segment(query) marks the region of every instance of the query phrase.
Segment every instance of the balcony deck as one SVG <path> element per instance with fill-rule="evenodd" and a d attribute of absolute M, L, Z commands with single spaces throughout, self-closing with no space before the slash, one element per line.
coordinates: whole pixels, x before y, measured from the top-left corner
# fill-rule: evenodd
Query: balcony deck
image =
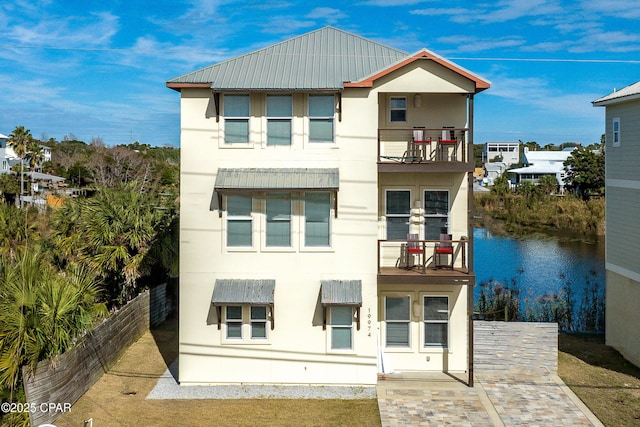
<path fill-rule="evenodd" d="M 408 269 L 393 267 L 380 267 L 377 280 L 378 284 L 433 284 L 456 285 L 466 285 L 475 283 L 475 275 L 469 273 L 468 268 L 440 269 L 427 268 L 423 274 L 420 268 Z"/>
<path fill-rule="evenodd" d="M 434 129 L 420 128 L 379 128 L 378 133 L 378 172 L 468 172 L 473 171 L 473 158 L 471 145 L 466 143 L 468 128 L 438 128 Z"/>

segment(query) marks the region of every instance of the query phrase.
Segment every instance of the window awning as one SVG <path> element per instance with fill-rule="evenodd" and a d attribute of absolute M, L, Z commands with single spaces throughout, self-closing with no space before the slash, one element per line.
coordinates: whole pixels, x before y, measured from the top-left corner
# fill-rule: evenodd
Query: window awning
<path fill-rule="evenodd" d="M 357 330 L 360 330 L 360 308 L 362 305 L 362 285 L 360 280 L 326 280 L 321 282 L 321 303 L 323 307 L 323 329 L 326 329 L 327 317 L 327 307 L 336 306 L 356 306 L 356 312 Z"/>
<path fill-rule="evenodd" d="M 214 189 L 218 197 L 218 207 L 222 207 L 222 194 L 236 194 L 256 192 L 286 192 L 297 191 L 301 192 L 322 191 L 329 191 L 337 194 L 339 187 L 339 168 L 220 168 L 217 172 Z M 337 208 L 335 213 L 337 217 Z M 337 207 L 337 199 L 335 205 Z"/>
<path fill-rule="evenodd" d="M 215 285 L 212 298 L 212 305 L 230 305 L 237 304 L 260 305 L 273 305 L 274 299 L 275 280 L 263 279 L 259 280 L 245 279 L 217 279 Z"/>
<path fill-rule="evenodd" d="M 327 280 L 321 282 L 321 305 L 326 306 L 346 305 L 353 306 L 362 306 L 362 286 L 360 280 Z"/>
<path fill-rule="evenodd" d="M 220 192 L 231 191 L 337 191 L 339 187 L 339 168 L 220 168 L 217 173 L 214 190 Z"/>
<path fill-rule="evenodd" d="M 270 307 L 270 316 L 271 328 L 273 331 L 275 322 L 273 310 L 274 300 L 275 280 L 267 279 L 216 279 L 211 304 L 216 308 L 216 312 L 218 320 L 218 330 L 221 330 L 222 316 L 222 306 L 231 305 L 265 305 Z"/>

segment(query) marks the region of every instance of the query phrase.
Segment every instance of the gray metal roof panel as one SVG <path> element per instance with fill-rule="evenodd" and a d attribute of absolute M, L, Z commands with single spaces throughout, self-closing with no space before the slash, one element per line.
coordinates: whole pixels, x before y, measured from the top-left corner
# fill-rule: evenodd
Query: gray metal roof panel
<path fill-rule="evenodd" d="M 212 304 L 217 305 L 240 304 L 263 305 L 273 305 L 274 301 L 275 280 L 265 279 L 216 279 L 212 299 Z"/>
<path fill-rule="evenodd" d="M 219 168 L 214 186 L 216 191 L 225 190 L 337 190 L 339 186 L 339 168 Z"/>
<path fill-rule="evenodd" d="M 321 282 L 321 302 L 323 306 L 334 305 L 343 305 L 362 306 L 362 285 L 360 280 L 326 280 Z"/>
<path fill-rule="evenodd" d="M 210 83 L 213 89 L 222 90 L 341 90 L 344 82 L 357 81 L 405 58 L 408 53 L 332 27 L 325 27 L 320 29 L 247 54 L 236 57 L 169 80 L 167 84 L 186 83 Z"/>
<path fill-rule="evenodd" d="M 600 105 L 604 105 L 627 101 L 628 100 L 632 100 L 640 98 L 640 81 L 635 83 L 621 89 L 613 92 L 592 102 L 596 106 Z"/>

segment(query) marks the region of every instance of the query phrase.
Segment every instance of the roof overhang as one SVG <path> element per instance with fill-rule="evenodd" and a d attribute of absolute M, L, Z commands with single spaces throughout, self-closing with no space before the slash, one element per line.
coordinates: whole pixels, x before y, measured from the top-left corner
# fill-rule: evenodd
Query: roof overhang
<path fill-rule="evenodd" d="M 475 93 L 488 89 L 490 86 L 490 82 L 486 80 L 450 61 L 426 49 L 424 49 L 414 54 L 409 56 L 403 60 L 374 74 L 359 81 L 343 83 L 345 88 L 369 88 L 373 87 L 374 82 L 379 79 L 416 61 L 423 60 L 431 60 L 448 69 L 474 82 L 475 84 Z"/>
<path fill-rule="evenodd" d="M 327 308 L 334 306 L 349 306 L 356 307 L 356 316 L 357 330 L 360 330 L 360 309 L 362 305 L 362 285 L 361 280 L 323 280 L 321 283 L 321 303 L 323 307 L 323 329 L 326 329 L 327 321 Z"/>
<path fill-rule="evenodd" d="M 216 309 L 218 320 L 218 329 L 221 329 L 222 315 L 222 306 L 233 305 L 254 305 L 267 306 L 271 308 L 270 318 L 272 331 L 274 327 L 274 319 L 273 308 L 274 302 L 275 280 L 267 279 L 216 279 L 211 302 Z"/>

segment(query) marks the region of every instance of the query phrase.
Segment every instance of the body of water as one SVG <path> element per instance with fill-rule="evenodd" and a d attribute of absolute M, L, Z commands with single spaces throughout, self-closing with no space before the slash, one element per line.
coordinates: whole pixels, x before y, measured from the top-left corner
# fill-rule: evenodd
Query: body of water
<path fill-rule="evenodd" d="M 604 241 L 589 243 L 582 241 L 568 241 L 546 237 L 538 238 L 519 238 L 495 236 L 485 229 L 474 229 L 474 268 L 476 275 L 475 301 L 477 301 L 482 288 L 481 284 L 496 281 L 510 287 L 514 284 L 520 291 L 521 308 L 523 308 L 525 297 L 530 305 L 537 296 L 558 294 L 569 286 L 572 295 L 575 311 L 579 310 L 586 291 L 591 295 L 596 293 L 603 303 L 605 284 Z"/>

